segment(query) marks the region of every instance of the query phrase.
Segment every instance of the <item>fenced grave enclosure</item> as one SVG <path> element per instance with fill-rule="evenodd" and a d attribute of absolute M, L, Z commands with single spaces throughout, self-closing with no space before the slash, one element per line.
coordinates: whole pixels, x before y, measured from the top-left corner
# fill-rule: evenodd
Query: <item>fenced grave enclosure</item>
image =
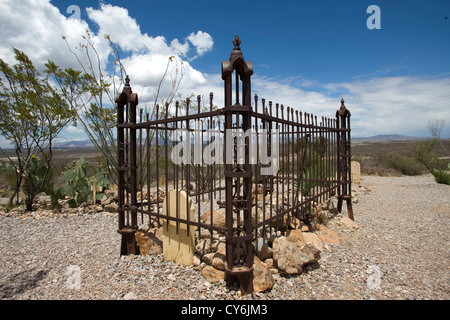
<path fill-rule="evenodd" d="M 122 234 L 121 255 L 140 254 L 134 237 L 140 223 L 148 222 L 151 226 L 160 227 L 164 220 L 175 221 L 177 226 L 184 224 L 182 232 L 186 232 L 186 225 L 195 226 L 196 238 L 212 237 L 216 232 L 225 238 L 226 247 L 225 280 L 229 283 L 238 282 L 243 293 L 252 293 L 252 269 L 256 239 L 266 237 L 299 221 L 310 223 L 313 207 L 337 194 L 337 208 L 340 213 L 345 199 L 349 217 L 353 219 L 351 196 L 350 147 L 350 112 L 346 109 L 343 99 L 334 119 L 319 117 L 305 113 L 251 96 L 252 63 L 245 61 L 240 48 L 240 39 L 236 36 L 233 42 L 234 48 L 228 61 L 222 62 L 222 75 L 225 91 L 224 108 L 214 107 L 212 92 L 208 101 L 203 101 L 199 95 L 196 101 L 187 100 L 157 107 L 151 115 L 138 108 L 138 96 L 132 92 L 128 77 L 123 91 L 117 98 L 118 121 L 117 125 L 119 178 L 118 233 Z M 162 207 L 168 193 L 172 190 L 185 190 L 195 206 L 195 219 L 168 216 L 163 214 Z"/>

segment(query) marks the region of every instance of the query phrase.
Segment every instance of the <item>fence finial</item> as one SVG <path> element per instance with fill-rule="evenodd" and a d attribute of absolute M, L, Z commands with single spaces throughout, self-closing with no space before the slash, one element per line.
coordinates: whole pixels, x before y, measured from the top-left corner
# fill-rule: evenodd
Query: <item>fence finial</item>
<path fill-rule="evenodd" d="M 240 48 L 241 40 L 240 40 L 238 35 L 237 34 L 232 42 L 234 45 L 233 51 L 232 52 L 230 56 L 230 61 L 232 61 L 239 57 L 243 58 L 243 55 Z"/>
<path fill-rule="evenodd" d="M 345 106 L 344 102 L 345 102 L 343 98 L 341 100 L 341 104 L 340 108 L 336 113 L 336 117 L 340 116 L 342 117 L 351 116 L 351 113 L 349 111 Z"/>
<path fill-rule="evenodd" d="M 240 40 L 238 35 L 235 35 L 235 37 L 233 41 L 232 42 L 234 45 L 234 49 L 232 50 L 239 50 L 240 52 L 240 48 L 241 40 Z"/>
<path fill-rule="evenodd" d="M 128 75 L 126 75 L 125 82 L 125 86 L 123 88 L 123 92 L 124 92 L 130 97 L 132 93 L 132 90 L 130 84 L 130 79 Z"/>

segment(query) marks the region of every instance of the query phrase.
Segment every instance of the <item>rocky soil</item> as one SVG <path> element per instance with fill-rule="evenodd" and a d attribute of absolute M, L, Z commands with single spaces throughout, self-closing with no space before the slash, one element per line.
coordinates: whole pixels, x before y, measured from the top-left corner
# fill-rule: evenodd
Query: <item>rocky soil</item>
<path fill-rule="evenodd" d="M 275 283 L 271 290 L 243 296 L 237 287 L 229 287 L 222 281 L 212 284 L 201 274 L 202 265 L 188 267 L 163 260 L 162 254 L 120 257 L 120 236 L 117 232 L 117 218 L 115 213 L 99 210 L 67 210 L 62 213 L 43 211 L 30 213 L 14 210 L 8 213 L 0 212 L 0 299 L 16 300 L 27 299 L 150 299 L 154 300 L 193 299 L 197 300 L 232 299 L 400 299 L 421 299 L 446 300 L 450 298 L 450 264 L 449 237 L 450 213 L 450 186 L 435 183 L 433 176 L 416 177 L 381 177 L 365 176 L 361 183 L 368 191 L 361 195 L 357 194 L 353 208 L 358 229 L 340 223 L 340 217 L 346 216 L 345 203 L 343 213 L 329 220 L 327 227 L 339 235 L 339 244 L 324 242 L 323 250 L 317 263 L 307 266 L 300 275 L 273 274 Z"/>

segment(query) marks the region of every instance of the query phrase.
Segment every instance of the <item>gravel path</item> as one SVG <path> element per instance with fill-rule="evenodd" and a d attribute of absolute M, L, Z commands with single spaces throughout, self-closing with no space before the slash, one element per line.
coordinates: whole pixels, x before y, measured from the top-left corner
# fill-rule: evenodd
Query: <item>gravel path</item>
<path fill-rule="evenodd" d="M 228 287 L 223 283 L 209 284 L 201 274 L 198 267 L 186 267 L 163 260 L 161 255 L 119 257 L 120 236 L 117 232 L 117 215 L 104 212 L 90 215 L 71 215 L 64 217 L 8 217 L 0 212 L 0 299 L 172 299 L 311 299 L 450 299 L 450 257 L 449 250 L 450 186 L 436 184 L 431 176 L 409 177 L 365 177 L 360 183 L 370 189 L 369 193 L 359 196 L 354 206 L 355 220 L 361 227 L 357 230 L 350 230 L 338 226 L 335 219 L 330 220 L 329 227 L 337 232 L 340 237 L 340 245 L 326 245 L 318 265 L 299 275 L 290 277 L 275 275 L 276 284 L 270 291 L 242 297 L 236 287 Z"/>

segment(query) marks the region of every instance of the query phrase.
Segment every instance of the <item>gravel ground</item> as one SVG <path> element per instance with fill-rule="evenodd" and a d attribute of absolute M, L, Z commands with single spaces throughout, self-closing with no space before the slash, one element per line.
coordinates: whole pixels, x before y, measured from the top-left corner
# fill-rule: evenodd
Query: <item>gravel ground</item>
<path fill-rule="evenodd" d="M 163 260 L 161 255 L 145 256 L 119 256 L 120 236 L 117 232 L 117 219 L 115 214 L 105 212 L 88 215 L 73 215 L 54 217 L 6 216 L 0 212 L 0 299 L 16 300 L 27 299 L 39 300 L 44 299 L 149 299 L 154 300 L 195 299 L 203 300 L 226 299 L 389 299 L 450 299 L 450 277 L 449 232 L 450 210 L 450 186 L 435 183 L 431 176 L 409 177 L 380 177 L 364 176 L 361 184 L 371 190 L 367 194 L 361 195 L 353 206 L 356 221 L 361 228 L 352 231 L 338 226 L 335 219 L 330 220 L 329 227 L 337 232 L 340 237 L 340 245 L 326 245 L 318 265 L 297 276 L 288 276 L 275 275 L 276 283 L 271 291 L 243 296 L 236 287 L 227 287 L 225 283 L 209 284 L 201 274 L 198 267 L 187 267 Z"/>

